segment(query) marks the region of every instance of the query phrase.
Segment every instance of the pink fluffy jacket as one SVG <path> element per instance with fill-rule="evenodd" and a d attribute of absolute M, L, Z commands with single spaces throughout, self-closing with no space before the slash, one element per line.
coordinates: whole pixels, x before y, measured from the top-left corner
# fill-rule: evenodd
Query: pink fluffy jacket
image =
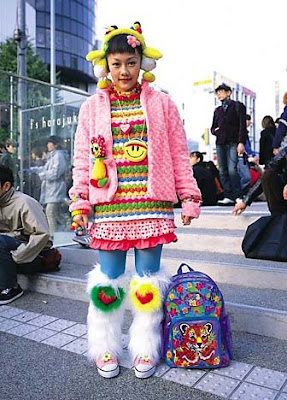
<path fill-rule="evenodd" d="M 181 200 L 188 198 L 192 195 L 197 196 L 201 195 L 189 164 L 187 141 L 178 110 L 168 95 L 150 88 L 147 82 L 142 84 L 141 103 L 144 110 L 148 131 L 148 187 L 147 196 L 160 201 L 170 201 L 177 204 L 177 193 Z M 85 210 L 90 211 L 92 205 L 111 201 L 117 189 L 118 183 L 116 164 L 112 154 L 113 139 L 111 129 L 111 118 L 110 95 L 108 90 L 98 90 L 98 92 L 87 99 L 81 106 L 77 130 L 75 136 L 75 144 L 73 178 L 73 186 L 68 193 L 73 201 L 70 207 L 70 211 L 79 210 Z M 101 135 L 105 138 L 106 152 L 105 164 L 109 181 L 107 185 L 101 188 L 96 188 L 90 184 L 90 180 L 94 161 L 90 158 L 91 138 Z M 189 201 L 182 203 L 182 210 L 184 215 L 197 218 L 201 212 L 199 203 Z"/>

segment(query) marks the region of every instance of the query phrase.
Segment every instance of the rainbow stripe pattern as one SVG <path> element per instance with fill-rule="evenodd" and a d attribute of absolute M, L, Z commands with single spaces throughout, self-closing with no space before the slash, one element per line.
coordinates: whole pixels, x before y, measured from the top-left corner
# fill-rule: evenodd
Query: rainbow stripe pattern
<path fill-rule="evenodd" d="M 127 159 L 124 154 L 123 146 L 131 139 L 137 138 L 144 140 L 148 145 L 148 132 L 143 109 L 140 102 L 140 85 L 136 91 L 128 95 L 117 93 L 114 89 L 111 93 L 111 126 L 113 138 L 113 156 L 116 161 L 118 180 L 118 187 L 112 202 L 99 204 L 95 207 L 94 216 L 95 222 L 119 221 L 126 221 L 135 219 L 162 218 L 174 219 L 172 202 L 154 200 L 147 196 L 148 166 L 148 158 L 138 162 L 134 162 Z M 122 125 L 128 125 L 132 128 L 125 132 L 119 127 Z"/>

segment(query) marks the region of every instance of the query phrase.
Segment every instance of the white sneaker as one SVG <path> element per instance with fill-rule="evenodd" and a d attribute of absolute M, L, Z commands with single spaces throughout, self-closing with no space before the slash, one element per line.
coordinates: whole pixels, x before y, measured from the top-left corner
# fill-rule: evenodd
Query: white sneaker
<path fill-rule="evenodd" d="M 148 356 L 142 355 L 141 356 L 137 356 L 134 363 L 135 376 L 138 378 L 142 379 L 147 378 L 153 375 L 156 369 L 156 365 Z"/>
<path fill-rule="evenodd" d="M 99 356 L 96 361 L 96 364 L 99 375 L 100 375 L 105 378 L 111 378 L 116 377 L 119 373 L 119 367 L 117 358 L 111 353 L 107 352 Z"/>
<path fill-rule="evenodd" d="M 217 203 L 218 206 L 233 206 L 235 205 L 235 201 L 229 198 L 224 198 L 223 200 L 219 200 Z"/>

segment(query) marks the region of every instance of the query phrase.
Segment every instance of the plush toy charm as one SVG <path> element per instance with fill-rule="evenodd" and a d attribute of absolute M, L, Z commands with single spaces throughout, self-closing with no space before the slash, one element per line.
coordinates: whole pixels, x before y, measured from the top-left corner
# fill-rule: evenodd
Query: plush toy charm
<path fill-rule="evenodd" d="M 92 177 L 90 180 L 91 185 L 97 188 L 101 188 L 105 186 L 108 182 L 106 166 L 104 162 L 106 152 L 105 149 L 105 141 L 103 136 L 99 135 L 97 138 L 93 137 L 91 141 L 91 150 L 93 158 L 94 163 L 92 171 Z"/>

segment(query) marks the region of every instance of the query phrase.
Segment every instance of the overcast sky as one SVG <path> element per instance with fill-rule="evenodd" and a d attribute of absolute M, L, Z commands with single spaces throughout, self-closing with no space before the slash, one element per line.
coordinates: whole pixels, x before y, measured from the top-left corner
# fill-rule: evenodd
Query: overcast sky
<path fill-rule="evenodd" d="M 281 100 L 282 94 L 287 88 L 287 45 L 286 41 L 287 19 L 287 0 L 260 1 L 256 0 L 174 0 L 98 0 L 97 31 L 101 38 L 104 32 L 104 27 L 115 24 L 121 27 L 130 27 L 136 20 L 140 20 L 147 45 L 158 48 L 165 56 L 159 61 L 155 72 L 157 84 L 169 90 L 176 98 L 180 98 L 182 92 L 188 90 L 194 81 L 212 77 L 211 72 L 216 71 L 245 86 L 257 93 L 257 116 L 256 120 L 260 121 L 264 115 L 269 114 L 275 117 L 275 103 L 274 84 L 275 80 L 280 80 L 280 112 L 283 107 Z"/>

